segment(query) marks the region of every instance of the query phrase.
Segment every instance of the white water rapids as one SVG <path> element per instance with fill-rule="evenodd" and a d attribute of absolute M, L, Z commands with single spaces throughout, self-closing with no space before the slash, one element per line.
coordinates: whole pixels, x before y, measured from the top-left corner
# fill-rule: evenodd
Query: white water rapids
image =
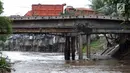
<path fill-rule="evenodd" d="M 11 59 L 11 62 L 13 62 L 12 68 L 13 68 L 16 70 L 11 72 L 14 73 L 130 73 L 130 66 L 128 65 L 121 64 L 115 61 L 97 61 L 96 63 L 87 65 L 80 66 L 76 65 L 69 65 L 65 63 L 64 59 L 64 55 L 61 53 L 48 53 L 32 52 L 21 52 L 7 51 L 3 51 L 3 55 L 6 56 Z"/>

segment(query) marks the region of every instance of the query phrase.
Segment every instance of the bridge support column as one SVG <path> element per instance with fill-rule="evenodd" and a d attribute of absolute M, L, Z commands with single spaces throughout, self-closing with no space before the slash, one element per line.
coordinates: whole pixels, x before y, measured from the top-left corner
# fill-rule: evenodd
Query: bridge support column
<path fill-rule="evenodd" d="M 75 37 L 71 37 L 71 46 L 72 56 L 72 60 L 75 60 L 75 40 L 76 38 Z"/>
<path fill-rule="evenodd" d="M 65 60 L 70 60 L 70 37 L 68 36 L 66 36 L 66 39 L 64 52 Z"/>
<path fill-rule="evenodd" d="M 86 34 L 86 54 L 87 58 L 91 58 L 90 53 L 91 55 L 90 44 L 90 34 Z"/>
<path fill-rule="evenodd" d="M 82 60 L 83 59 L 83 55 L 82 46 L 83 48 L 82 39 L 82 35 L 79 35 L 79 45 L 78 49 L 79 53 L 79 60 Z"/>

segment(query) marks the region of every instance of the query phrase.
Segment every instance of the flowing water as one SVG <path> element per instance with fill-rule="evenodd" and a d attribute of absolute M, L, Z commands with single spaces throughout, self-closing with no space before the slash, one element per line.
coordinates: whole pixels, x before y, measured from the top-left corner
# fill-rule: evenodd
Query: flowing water
<path fill-rule="evenodd" d="M 85 61 L 80 61 L 80 64 L 79 61 L 74 61 L 68 62 L 64 61 L 64 57 L 62 53 L 48 53 L 32 52 L 23 52 L 3 51 L 3 53 L 4 55 L 9 57 L 10 58 L 12 63 L 15 63 L 11 66 L 16 70 L 11 72 L 14 73 L 130 73 L 130 66 L 129 61 L 125 61 L 109 60 L 103 60 L 89 61 L 83 60 Z"/>

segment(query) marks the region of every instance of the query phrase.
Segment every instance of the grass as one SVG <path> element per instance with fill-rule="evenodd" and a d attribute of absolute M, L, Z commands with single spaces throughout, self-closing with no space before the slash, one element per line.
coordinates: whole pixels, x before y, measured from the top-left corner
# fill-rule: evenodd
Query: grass
<path fill-rule="evenodd" d="M 102 44 L 105 43 L 99 40 L 101 39 L 97 39 L 97 40 L 92 41 L 90 44 L 91 51 L 92 53 L 102 49 Z M 83 53 L 87 52 L 86 51 L 86 45 L 83 45 Z"/>

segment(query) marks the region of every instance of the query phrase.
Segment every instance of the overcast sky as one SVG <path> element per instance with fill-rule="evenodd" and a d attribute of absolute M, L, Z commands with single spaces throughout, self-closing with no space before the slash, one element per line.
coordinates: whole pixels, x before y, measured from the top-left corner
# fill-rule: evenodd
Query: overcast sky
<path fill-rule="evenodd" d="M 30 10 L 31 10 L 31 5 L 34 4 L 39 4 L 37 3 L 44 4 L 61 4 L 65 3 L 68 5 L 66 6 L 80 7 L 84 7 L 88 8 L 88 6 L 90 3 L 90 1 L 88 0 L 3 0 L 1 1 L 5 4 L 3 4 L 4 9 L 4 13 L 2 15 L 10 16 L 11 15 L 23 15 Z"/>

